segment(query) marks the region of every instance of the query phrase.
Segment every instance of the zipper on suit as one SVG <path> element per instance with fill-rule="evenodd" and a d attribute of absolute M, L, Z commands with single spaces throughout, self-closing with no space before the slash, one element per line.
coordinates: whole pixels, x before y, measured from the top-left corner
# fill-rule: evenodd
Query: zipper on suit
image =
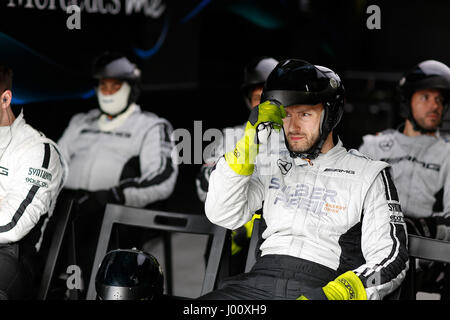
<path fill-rule="evenodd" d="M 311 166 L 315 165 L 313 163 L 310 159 L 306 158 L 303 160 L 306 160 L 310 166 Z"/>

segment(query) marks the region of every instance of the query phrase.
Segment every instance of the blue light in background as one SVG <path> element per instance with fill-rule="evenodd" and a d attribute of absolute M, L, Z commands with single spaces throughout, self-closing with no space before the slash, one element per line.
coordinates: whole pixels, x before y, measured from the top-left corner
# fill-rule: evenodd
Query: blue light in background
<path fill-rule="evenodd" d="M 155 45 L 151 48 L 147 50 L 136 48 L 132 49 L 138 57 L 145 60 L 150 58 L 156 54 L 161 48 L 167 36 L 169 25 L 169 17 L 166 16 L 162 31 Z M 180 23 L 183 24 L 189 21 L 199 14 L 212 0 L 202 0 L 196 7 L 180 20 Z"/>
<path fill-rule="evenodd" d="M 267 29 L 278 29 L 284 26 L 284 22 L 278 18 L 258 7 L 254 5 L 242 3 L 240 3 L 229 6 L 229 10 L 234 13 L 246 19 L 256 25 L 262 28 Z"/>
<path fill-rule="evenodd" d="M 142 59 L 148 59 L 155 55 L 160 49 L 166 38 L 168 31 L 169 23 L 169 19 L 170 18 L 166 17 L 164 23 L 163 28 L 159 37 L 156 43 L 151 49 L 145 50 L 137 48 L 133 48 L 134 51 L 137 56 Z"/>
<path fill-rule="evenodd" d="M 212 0 L 204 0 L 199 4 L 190 12 L 183 18 L 180 21 L 181 24 L 185 23 L 190 20 L 194 17 L 209 4 Z"/>

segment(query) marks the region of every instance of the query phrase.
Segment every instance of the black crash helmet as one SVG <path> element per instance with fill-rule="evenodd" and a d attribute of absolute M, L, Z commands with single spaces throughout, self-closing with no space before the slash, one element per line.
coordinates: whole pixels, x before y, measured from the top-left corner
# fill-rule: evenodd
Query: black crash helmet
<path fill-rule="evenodd" d="M 309 159 L 313 159 L 318 156 L 323 145 L 330 132 L 336 127 L 340 120 L 343 113 L 345 90 L 340 78 L 335 72 L 326 67 L 315 65 L 303 60 L 294 59 L 282 60 L 270 74 L 265 84 L 262 95 L 261 102 L 269 100 L 286 107 L 299 104 L 314 105 L 322 103 L 324 107 L 324 113 L 320 125 L 320 132 L 318 141 L 308 150 L 304 152 L 296 152 L 289 149 L 287 139 L 284 140 L 292 158 L 298 157 Z"/>
<path fill-rule="evenodd" d="M 106 254 L 100 266 L 95 279 L 95 284 L 97 295 L 97 299 L 104 300 L 149 300 L 158 299 L 163 293 L 163 285 L 164 281 L 163 274 L 160 264 L 154 256 L 145 252 L 133 249 L 119 249 L 110 251 Z"/>
<path fill-rule="evenodd" d="M 243 81 L 241 87 L 242 92 L 244 96 L 244 99 L 249 108 L 252 108 L 251 103 L 249 97 L 250 90 L 257 86 L 263 86 L 269 75 L 278 63 L 278 60 L 271 57 L 265 56 L 261 56 L 253 59 L 245 66 L 243 76 Z"/>
<path fill-rule="evenodd" d="M 430 131 L 420 127 L 412 115 L 411 104 L 411 98 L 415 91 L 426 89 L 437 89 L 441 91 L 444 99 L 444 108 L 443 115 L 448 110 L 450 97 L 450 68 L 443 63 L 435 60 L 426 60 L 416 65 L 405 73 L 400 80 L 398 84 L 398 89 L 401 101 L 401 107 L 400 112 L 403 117 L 409 119 L 412 123 L 415 130 L 422 132 L 428 132 Z"/>
<path fill-rule="evenodd" d="M 120 53 L 112 52 L 105 52 L 96 59 L 93 66 L 93 70 L 92 74 L 93 78 L 99 80 L 103 78 L 109 78 L 118 79 L 124 81 L 128 81 L 132 83 L 137 81 L 140 79 L 141 73 L 140 69 L 127 58 L 127 57 Z"/>
<path fill-rule="evenodd" d="M 115 79 L 128 82 L 131 87 L 130 95 L 128 101 L 128 105 L 137 101 L 140 93 L 140 88 L 141 70 L 124 55 L 117 52 L 105 52 L 94 60 L 92 72 L 92 77 L 97 80 L 108 78 Z"/>

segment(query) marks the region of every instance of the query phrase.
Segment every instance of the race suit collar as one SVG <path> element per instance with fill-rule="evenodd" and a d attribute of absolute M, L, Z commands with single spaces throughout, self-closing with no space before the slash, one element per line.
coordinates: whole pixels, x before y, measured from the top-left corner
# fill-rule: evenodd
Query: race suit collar
<path fill-rule="evenodd" d="M 441 138 L 441 136 L 440 129 L 438 128 L 436 129 L 434 137 L 433 135 L 431 135 L 421 134 L 421 135 L 413 137 L 406 136 L 403 132 L 405 127 L 405 123 L 401 123 L 396 129 L 396 133 L 401 134 L 399 135 L 404 136 L 410 138 L 416 138 L 424 136 L 436 138 Z"/>
<path fill-rule="evenodd" d="M 338 141 L 335 146 L 326 153 L 325 154 L 321 153 L 319 155 L 316 159 L 311 160 L 307 160 L 300 158 L 294 158 L 294 163 L 298 166 L 313 165 L 311 166 L 317 165 L 321 165 L 329 163 L 335 161 L 336 157 L 343 155 L 341 154 L 346 152 L 346 151 L 340 138 L 338 136 Z"/>
<path fill-rule="evenodd" d="M 440 131 L 437 129 L 435 135 L 427 135 L 423 134 L 418 136 L 408 136 L 404 134 L 403 135 L 403 131 L 400 131 L 401 127 L 400 126 L 398 131 L 397 129 L 394 133 L 398 138 L 401 142 L 408 143 L 408 144 L 413 143 L 419 143 L 429 141 L 433 141 L 437 139 L 441 139 L 440 135 Z"/>
<path fill-rule="evenodd" d="M 17 129 L 17 128 L 21 127 L 26 124 L 23 113 L 23 109 L 22 108 L 20 114 L 16 117 L 14 121 L 11 125 L 10 127 L 13 134 Z"/>
<path fill-rule="evenodd" d="M 15 132 L 16 132 L 18 127 L 22 127 L 25 123 L 25 121 L 23 118 L 23 111 L 22 109 L 19 115 L 18 115 L 10 126 L 1 126 L 0 129 L 0 149 L 2 153 L 0 154 L 2 154 L 9 145 Z"/>
<path fill-rule="evenodd" d="M 119 127 L 128 119 L 131 114 L 137 110 L 140 111 L 140 107 L 136 104 L 132 103 L 127 110 L 123 113 L 111 119 L 105 114 L 101 115 L 98 121 L 98 125 L 101 131 L 110 131 L 115 129 Z"/>

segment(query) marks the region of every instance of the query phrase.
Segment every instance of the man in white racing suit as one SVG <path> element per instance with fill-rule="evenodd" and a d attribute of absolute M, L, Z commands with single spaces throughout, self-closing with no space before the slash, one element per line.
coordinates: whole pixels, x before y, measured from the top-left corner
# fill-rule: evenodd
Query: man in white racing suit
<path fill-rule="evenodd" d="M 211 175 L 205 208 L 206 213 L 211 222 L 233 230 L 250 220 L 253 212 L 263 207 L 262 216 L 267 226 L 262 235 L 261 255 L 250 272 L 229 278 L 221 283 L 219 289 L 199 298 L 204 299 L 325 299 L 333 300 L 381 299 L 400 285 L 408 268 L 407 235 L 399 200 L 386 163 L 370 160 L 354 150 L 347 152 L 342 143 L 332 132 L 342 116 L 344 100 L 344 89 L 340 79 L 332 70 L 300 60 L 290 59 L 279 63 L 266 81 L 260 105 L 251 112 L 244 136 L 236 145 L 235 149 L 220 159 Z M 274 155 L 269 168 L 261 168 L 255 161 L 259 145 L 265 139 L 258 134 L 269 127 L 276 131 L 283 129 L 289 154 Z"/>
<path fill-rule="evenodd" d="M 428 60 L 420 63 L 405 73 L 399 83 L 399 92 L 401 96 L 401 109 L 406 121 L 397 130 L 389 129 L 374 135 L 367 135 L 363 137 L 363 143 L 358 150 L 372 158 L 388 162 L 392 167 L 393 179 L 398 189 L 399 196 L 409 233 L 443 240 L 450 241 L 450 143 L 440 136 L 439 131 L 443 116 L 448 109 L 450 95 L 450 68 L 441 62 L 433 60 Z M 432 273 L 438 273 L 436 268 L 431 269 L 427 267 L 429 276 L 436 278 L 438 275 L 431 276 Z M 447 300 L 450 296 L 446 292 Z"/>
<path fill-rule="evenodd" d="M 9 299 L 33 299 L 37 282 L 40 278 L 43 262 L 37 254 L 40 248 L 44 231 L 48 220 L 52 214 L 59 193 L 62 188 L 65 179 L 67 167 L 60 155 L 56 144 L 26 123 L 22 112 L 16 117 L 12 111 L 10 105 L 12 97 L 12 72 L 10 68 L 0 65 L 0 182 L 0 300 Z"/>
<path fill-rule="evenodd" d="M 74 115 L 58 143 L 62 154 L 68 161 L 70 173 L 64 188 L 72 190 L 79 199 L 79 212 L 77 236 L 84 251 L 80 257 L 84 279 L 88 279 L 95 252 L 96 245 L 106 204 L 111 203 L 137 207 L 150 207 L 160 209 L 162 200 L 168 199 L 174 189 L 178 173 L 177 162 L 172 151 L 175 145 L 171 139 L 172 125 L 166 120 L 151 112 L 143 111 L 137 103 L 139 91 L 140 70 L 124 56 L 119 53 L 104 53 L 94 63 L 93 78 L 98 80 L 97 95 L 99 107 L 88 112 Z M 139 230 L 132 231 L 127 227 L 119 226 L 120 246 L 125 248 L 138 247 L 144 245 L 146 233 Z"/>

